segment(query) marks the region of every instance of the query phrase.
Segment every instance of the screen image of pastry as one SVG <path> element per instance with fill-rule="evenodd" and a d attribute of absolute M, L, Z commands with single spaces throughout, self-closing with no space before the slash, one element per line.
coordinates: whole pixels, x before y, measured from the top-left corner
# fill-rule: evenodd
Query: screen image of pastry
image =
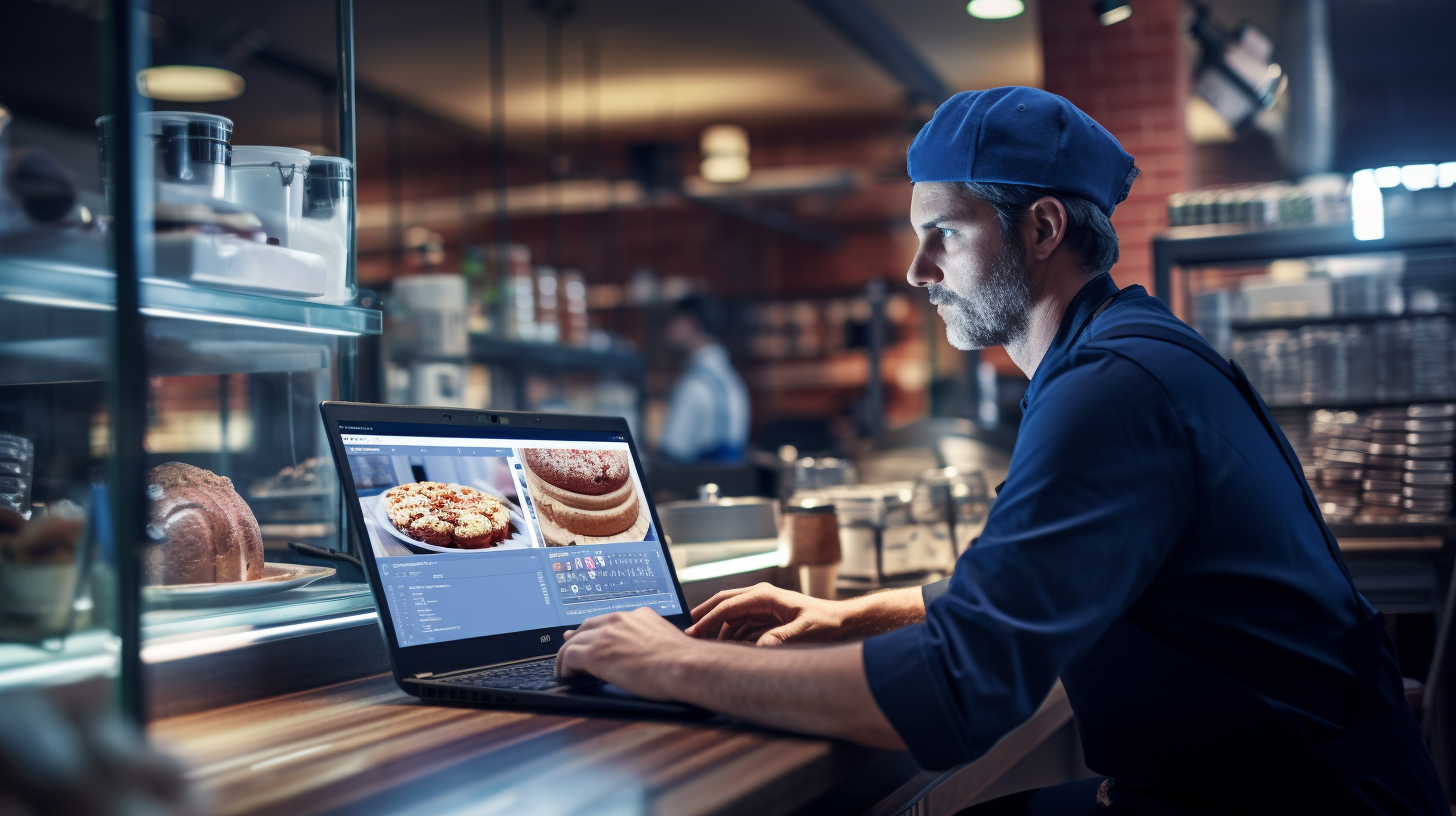
<path fill-rule="evenodd" d="M 512 523 L 507 506 L 502 499 L 465 485 L 425 481 L 399 485 L 384 492 L 383 497 L 390 520 L 396 529 L 413 539 L 427 544 L 464 549 L 479 549 L 495 547 L 511 535 Z"/>
<path fill-rule="evenodd" d="M 646 504 L 632 475 L 632 466 L 626 450 L 550 448 L 527 448 L 520 450 L 528 488 L 537 509 L 542 535 L 548 547 L 646 540 L 651 525 Z"/>

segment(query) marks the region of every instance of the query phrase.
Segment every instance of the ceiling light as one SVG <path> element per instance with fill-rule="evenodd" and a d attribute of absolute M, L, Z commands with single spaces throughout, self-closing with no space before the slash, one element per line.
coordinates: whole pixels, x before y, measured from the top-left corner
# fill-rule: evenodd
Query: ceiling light
<path fill-rule="evenodd" d="M 1132 7 L 1128 0 L 1096 0 L 1093 4 L 1094 12 L 1102 26 L 1111 26 L 1128 19 L 1132 14 Z"/>
<path fill-rule="evenodd" d="M 1384 238 L 1383 198 L 1380 187 L 1376 179 L 1376 173 L 1367 169 L 1355 173 L 1352 178 L 1351 195 L 1351 205 L 1353 236 L 1358 240 L 1379 240 Z"/>
<path fill-rule="evenodd" d="M 1024 0 L 970 0 L 967 6 L 967 11 L 970 15 L 979 19 L 993 20 L 1008 19 L 1021 15 L 1025 9 Z"/>
<path fill-rule="evenodd" d="M 700 173 L 703 179 L 716 183 L 732 183 L 744 181 L 750 173 L 748 136 L 743 128 L 733 125 L 715 125 L 705 129 L 700 136 L 700 150 L 703 156 L 700 166 Z"/>
<path fill-rule="evenodd" d="M 1384 188 L 1392 188 L 1398 186 L 1401 182 L 1401 168 L 1398 166 L 1386 166 L 1374 169 L 1373 175 L 1379 187 Z"/>
<path fill-rule="evenodd" d="M 232 99 L 241 95 L 245 87 L 245 80 L 236 73 L 221 68 L 185 65 L 163 65 L 144 69 L 137 74 L 138 89 L 142 95 L 154 99 L 176 102 L 214 102 Z"/>
<path fill-rule="evenodd" d="M 747 159 L 743 157 L 733 156 L 708 156 L 703 159 L 700 166 L 700 175 L 707 181 L 717 183 L 734 183 L 743 181 L 748 177 L 751 168 Z"/>
<path fill-rule="evenodd" d="M 1456 162 L 1446 162 L 1438 165 L 1438 186 L 1442 188 L 1447 188 L 1456 185 Z"/>
<path fill-rule="evenodd" d="M 1438 167 L 1434 164 L 1420 164 L 1418 165 L 1407 165 L 1401 168 L 1401 183 L 1407 190 L 1415 191 L 1437 187 L 1438 177 Z"/>

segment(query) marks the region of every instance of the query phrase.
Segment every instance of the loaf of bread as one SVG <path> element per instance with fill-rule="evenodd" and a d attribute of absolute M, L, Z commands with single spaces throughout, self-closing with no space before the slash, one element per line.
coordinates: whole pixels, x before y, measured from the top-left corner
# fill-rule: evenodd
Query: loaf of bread
<path fill-rule="evenodd" d="M 262 577 L 264 562 L 262 538 L 256 518 L 228 478 L 184 463 L 170 462 L 158 466 L 147 472 L 153 500 L 150 517 L 152 531 L 159 543 L 145 551 L 143 559 L 143 579 L 150 584 L 222 583 L 255 580 Z"/>

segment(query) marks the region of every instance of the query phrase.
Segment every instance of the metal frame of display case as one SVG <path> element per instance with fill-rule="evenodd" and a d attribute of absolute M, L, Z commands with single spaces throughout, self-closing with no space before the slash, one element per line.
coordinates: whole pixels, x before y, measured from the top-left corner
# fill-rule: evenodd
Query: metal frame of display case
<path fill-rule="evenodd" d="M 148 321 L 182 320 L 283 329 L 338 336 L 338 387 L 340 399 L 352 399 L 357 382 L 357 337 L 380 333 L 383 322 L 378 311 L 222 291 L 154 278 L 151 245 L 142 222 L 145 192 L 138 174 L 145 142 L 140 115 L 149 108 L 133 78 L 149 64 L 149 0 L 106 0 L 103 67 L 106 103 L 117 122 L 116 153 L 122 159 L 109 163 L 109 185 L 114 194 L 112 238 L 114 277 L 77 270 L 47 268 L 43 277 L 22 275 L 24 264 L 0 264 L 0 293 L 20 286 L 33 298 L 37 287 L 50 290 L 38 296 L 76 304 L 92 304 L 112 314 L 109 353 L 103 360 L 83 343 L 51 350 L 72 362 L 108 364 L 112 454 L 109 460 L 113 523 L 118 564 L 119 709 L 139 722 L 146 719 L 147 695 L 143 686 L 142 657 L 140 549 L 146 540 L 147 499 L 145 443 L 148 361 L 145 351 Z M 353 19 L 352 0 L 335 0 L 340 154 L 354 166 L 357 185 Z M 357 242 L 354 201 L 350 200 L 347 276 L 351 284 L 355 279 Z M 342 504 L 338 507 L 341 521 L 347 517 Z"/>

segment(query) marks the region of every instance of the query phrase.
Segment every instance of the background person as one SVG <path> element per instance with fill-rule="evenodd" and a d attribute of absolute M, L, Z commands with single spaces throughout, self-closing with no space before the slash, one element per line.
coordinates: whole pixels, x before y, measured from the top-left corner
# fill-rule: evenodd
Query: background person
<path fill-rule="evenodd" d="M 671 392 L 659 448 L 659 453 L 679 463 L 736 463 L 742 461 L 748 439 L 750 416 L 748 392 L 742 378 L 733 367 L 727 349 L 721 344 L 725 323 L 720 303 L 695 294 L 679 301 L 674 306 L 664 330 L 664 338 L 670 349 L 686 361 L 685 370 Z"/>

